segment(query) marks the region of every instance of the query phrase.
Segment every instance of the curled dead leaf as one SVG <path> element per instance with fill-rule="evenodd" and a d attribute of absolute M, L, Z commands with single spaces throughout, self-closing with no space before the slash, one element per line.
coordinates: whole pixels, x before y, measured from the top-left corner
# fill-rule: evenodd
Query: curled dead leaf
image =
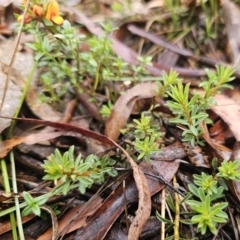
<path fill-rule="evenodd" d="M 120 131 L 126 124 L 134 106 L 137 100 L 145 98 L 151 98 L 156 96 L 157 84 L 154 82 L 149 82 L 145 83 L 142 83 L 135 86 L 127 91 L 121 96 L 119 98 L 116 102 L 114 106 L 114 108 L 109 118 L 106 123 L 105 134 L 108 137 L 116 141 L 120 135 Z"/>

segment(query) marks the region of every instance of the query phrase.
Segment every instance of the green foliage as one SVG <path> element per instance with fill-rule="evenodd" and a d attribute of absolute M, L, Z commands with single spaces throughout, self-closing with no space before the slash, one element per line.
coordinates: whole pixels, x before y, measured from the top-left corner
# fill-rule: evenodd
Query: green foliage
<path fill-rule="evenodd" d="M 169 12 L 172 19 L 173 23 L 175 26 L 179 26 L 180 23 L 178 14 L 176 14 L 176 9 L 178 9 L 179 8 L 181 3 L 180 0 L 164 0 L 164 4 Z"/>
<path fill-rule="evenodd" d="M 162 140 L 161 139 L 162 133 L 160 132 L 160 128 L 159 124 L 155 124 L 153 120 L 153 117 L 146 114 L 147 113 L 143 113 L 141 114 L 141 118 L 140 120 L 134 119 L 132 124 L 128 124 L 126 128 L 122 130 L 123 135 L 124 134 L 128 132 L 128 133 L 132 133 L 135 139 L 133 143 L 134 149 L 138 151 L 140 154 L 137 159 L 139 160 L 143 158 L 145 158 L 149 163 L 150 161 L 150 156 L 151 154 L 161 152 L 161 151 L 158 147 L 158 142 Z"/>
<path fill-rule="evenodd" d="M 222 194 L 223 188 L 222 186 L 218 188 L 216 193 L 213 192 L 212 195 L 207 195 L 201 187 L 200 188 L 196 188 L 190 185 L 189 189 L 194 195 L 200 199 L 200 201 L 194 200 L 187 200 L 187 204 L 191 206 L 192 208 L 196 213 L 191 219 L 192 224 L 198 224 L 198 230 L 202 233 L 200 234 L 205 234 L 208 227 L 213 234 L 217 234 L 217 230 L 216 225 L 219 223 L 224 223 L 227 221 L 228 215 L 222 210 L 227 207 L 228 203 L 225 202 L 213 204 L 211 202 L 213 199 L 218 198 Z"/>
<path fill-rule="evenodd" d="M 170 85 L 170 91 L 167 91 L 167 93 L 173 100 L 167 101 L 167 105 L 172 111 L 175 115 L 175 118 L 170 119 L 170 123 L 180 124 L 185 126 L 183 133 L 182 132 L 183 137 L 183 141 L 187 142 L 191 142 L 192 145 L 195 145 L 195 143 L 202 145 L 203 143 L 200 137 L 202 135 L 202 131 L 199 125 L 202 121 L 207 120 L 208 114 L 202 111 L 200 107 L 197 104 L 198 101 L 200 101 L 201 97 L 199 94 L 195 94 L 189 101 L 189 91 L 190 83 L 183 86 L 182 82 L 178 82 L 177 86 Z"/>
<path fill-rule="evenodd" d="M 224 160 L 219 168 L 218 167 L 219 173 L 218 172 L 217 176 L 223 178 L 227 180 L 231 180 L 240 181 L 240 171 L 239 169 L 240 165 L 238 161 L 237 160 L 233 161 L 228 161 Z"/>
<path fill-rule="evenodd" d="M 147 116 L 143 113 L 142 112 L 140 121 L 136 119 L 133 120 L 134 124 L 134 135 L 136 138 L 143 139 L 151 136 L 157 139 L 157 140 L 160 139 L 161 135 L 159 127 L 159 124 L 154 124 L 151 116 Z"/>
<path fill-rule="evenodd" d="M 54 194 L 59 193 L 67 194 L 68 191 L 73 188 L 78 188 L 81 193 L 85 193 L 86 189 L 87 188 L 91 187 L 94 182 L 104 182 L 105 173 L 111 176 L 117 176 L 117 171 L 110 166 L 115 165 L 115 161 L 106 156 L 101 159 L 94 155 L 89 155 L 86 159 L 82 159 L 80 154 L 75 160 L 74 153 L 74 145 L 69 150 L 62 155 L 58 149 L 56 149 L 55 154 L 50 156 L 49 160 L 45 160 L 43 166 L 44 170 L 47 174 L 42 178 L 45 180 L 51 180 L 55 182 L 55 185 L 59 181 L 62 183 L 54 190 Z"/>
<path fill-rule="evenodd" d="M 222 210 L 228 206 L 228 202 L 219 202 L 219 198 L 220 199 L 224 197 L 223 192 L 225 188 L 221 186 L 221 178 L 226 180 L 230 179 L 233 180 L 240 181 L 240 176 L 239 165 L 238 161 L 223 161 L 221 165 L 218 169 L 220 172 L 216 174 L 216 178 L 210 175 L 203 173 L 200 175 L 193 175 L 194 179 L 194 183 L 199 187 L 194 186 L 193 184 L 189 184 L 188 187 L 192 195 L 198 199 L 196 200 L 187 200 L 186 203 L 191 206 L 195 213 L 191 220 L 192 224 L 198 224 L 198 229 L 202 235 L 206 233 L 208 227 L 212 233 L 215 234 L 217 233 L 217 228 L 216 228 L 219 223 L 224 223 L 227 221 L 228 215 Z"/>
<path fill-rule="evenodd" d="M 170 86 L 176 85 L 177 83 L 182 81 L 178 76 L 177 72 L 171 70 L 168 75 L 166 72 L 163 72 L 162 79 L 163 77 L 162 81 L 158 81 L 157 83 L 158 87 L 157 93 L 157 97 L 167 97 L 167 91 L 169 91 L 171 90 Z"/>
<path fill-rule="evenodd" d="M 109 117 L 111 114 L 113 107 L 112 103 L 109 101 L 108 102 L 107 106 L 106 104 L 101 107 L 100 112 L 103 117 Z"/>
<path fill-rule="evenodd" d="M 145 158 L 148 163 L 152 162 L 150 160 L 150 156 L 151 154 L 161 152 L 160 148 L 159 150 L 155 142 L 155 138 L 154 137 L 148 138 L 150 137 L 147 137 L 142 140 L 141 140 L 138 138 L 137 137 L 134 143 L 134 146 L 137 151 L 140 151 L 140 155 L 138 156 L 138 160 L 142 159 L 144 156 Z"/>
<path fill-rule="evenodd" d="M 228 205 L 228 203 L 222 201 L 224 197 L 224 190 L 227 190 L 222 186 L 221 180 L 226 180 L 230 179 L 233 180 L 240 181 L 240 176 L 239 165 L 238 161 L 228 162 L 230 161 L 224 161 L 218 169 L 220 171 L 214 176 L 204 173 L 200 175 L 193 174 L 194 181 L 193 179 L 194 184 L 189 184 L 188 186 L 189 192 L 184 198 L 181 202 L 186 202 L 191 208 L 193 212 L 188 214 L 194 215 L 190 219 L 180 219 L 180 222 L 184 224 L 197 224 L 197 229 L 202 235 L 206 233 L 208 228 L 214 235 L 218 232 L 217 228 L 219 224 L 227 222 L 228 216 L 224 210 Z M 160 221 L 164 221 L 169 227 L 173 228 L 174 224 L 173 222 L 167 219 L 162 217 L 157 211 L 156 216 Z M 167 203 L 170 208 L 173 212 L 177 212 L 171 195 L 167 195 Z M 182 212 L 179 214 L 185 215 L 186 213 Z M 217 159 L 212 159 L 215 161 Z"/>
<path fill-rule="evenodd" d="M 27 204 L 27 206 L 23 209 L 22 214 L 24 216 L 26 216 L 32 212 L 36 215 L 39 216 L 40 216 L 41 212 L 40 206 L 44 204 L 48 199 L 48 197 L 47 196 L 43 198 L 35 199 L 30 195 L 30 193 L 24 191 L 23 193 L 23 197 L 25 201 Z"/>
<path fill-rule="evenodd" d="M 203 108 L 203 110 L 209 109 L 211 105 L 215 105 L 216 104 L 213 98 L 219 91 L 220 90 L 226 88 L 232 88 L 228 83 L 234 80 L 233 74 L 234 72 L 232 68 L 227 66 L 216 66 L 216 72 L 211 72 L 208 70 L 206 70 L 207 75 L 209 79 L 200 83 L 199 87 L 201 87 L 205 90 L 205 94 L 201 101 L 200 100 L 200 104 Z"/>
<path fill-rule="evenodd" d="M 197 175 L 195 174 L 193 175 L 194 179 L 194 183 L 198 186 L 202 188 L 205 193 L 206 191 L 206 194 L 212 195 L 212 194 L 217 192 L 217 182 L 218 181 L 214 180 L 213 176 L 205 174 L 203 171 L 201 175 Z"/>
<path fill-rule="evenodd" d="M 44 67 L 45 69 L 44 73 L 40 75 L 40 78 L 44 91 L 41 96 L 41 100 L 51 103 L 52 102 L 60 102 L 62 97 L 72 89 L 77 89 L 78 92 L 82 91 L 81 86 L 82 81 L 89 75 L 94 79 L 91 92 L 93 96 L 97 88 L 104 85 L 108 80 L 120 80 L 125 73 L 128 64 L 124 62 L 118 57 L 116 57 L 111 46 L 112 44 L 108 36 L 110 32 L 114 30 L 110 23 L 102 24 L 105 35 L 101 37 L 94 36 L 88 37 L 84 35 L 77 33 L 75 29 L 71 25 L 66 19 L 61 27 L 50 28 L 50 35 L 49 32 L 49 28 L 43 29 L 38 25 L 32 26 L 34 21 L 26 25 L 25 26 L 25 31 L 31 32 L 35 36 L 35 40 L 33 43 L 29 43 L 26 45 L 35 51 L 35 58 L 39 63 L 39 67 Z M 89 51 L 79 51 L 79 47 L 83 43 L 89 45 Z"/>
<path fill-rule="evenodd" d="M 150 56 L 145 57 L 141 56 L 138 56 L 137 59 L 139 61 L 138 65 L 132 65 L 131 67 L 133 71 L 134 75 L 134 79 L 140 81 L 141 81 L 141 77 L 149 73 L 147 69 L 146 70 L 146 66 L 151 66 L 152 64 L 152 57 Z"/>
<path fill-rule="evenodd" d="M 201 141 L 202 130 L 199 124 L 202 122 L 210 123 L 211 122 L 208 118 L 208 114 L 205 111 L 215 104 L 214 97 L 222 88 L 230 87 L 227 83 L 235 79 L 232 77 L 233 71 L 230 67 L 220 66 L 216 66 L 216 72 L 214 73 L 207 70 L 208 80 L 202 82 L 200 85 L 205 91 L 205 95 L 203 96 L 197 93 L 192 92 L 192 96 L 189 100 L 190 90 L 190 83 L 183 86 L 182 82 L 178 79 L 177 85 L 170 85 L 168 90 L 166 92 L 168 96 L 173 100 L 167 100 L 167 105 L 172 111 L 175 115 L 174 119 L 170 119 L 170 122 L 177 124 L 179 124 L 184 131 L 182 132 L 183 137 L 182 141 L 191 142 L 192 146 L 196 143 L 200 145 L 204 144 L 202 140 Z M 177 81 L 177 74 L 172 73 L 171 76 L 173 83 L 174 81 L 174 77 Z"/>

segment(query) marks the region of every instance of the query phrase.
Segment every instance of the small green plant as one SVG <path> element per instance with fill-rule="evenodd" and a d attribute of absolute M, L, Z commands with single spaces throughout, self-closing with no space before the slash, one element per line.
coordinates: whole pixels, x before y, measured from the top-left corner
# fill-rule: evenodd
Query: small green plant
<path fill-rule="evenodd" d="M 25 216 L 32 212 L 39 217 L 41 214 L 41 206 L 46 203 L 49 199 L 57 194 L 66 194 L 73 189 L 77 189 L 83 194 L 85 193 L 86 189 L 91 187 L 93 183 L 101 183 L 105 181 L 105 175 L 107 174 L 113 177 L 117 176 L 117 171 L 112 167 L 116 162 L 107 156 L 107 155 L 100 159 L 97 155 L 89 155 L 85 160 L 79 154 L 77 158 L 74 155 L 74 146 L 73 146 L 62 155 L 57 148 L 54 155 L 53 153 L 49 158 L 49 160 L 45 160 L 42 166 L 47 174 L 42 178 L 45 180 L 54 181 L 56 186 L 53 191 L 34 198 L 27 192 L 23 192 L 23 197 L 25 201 L 19 205 L 19 208 L 24 208 L 21 215 Z M 1 212 L 0 216 L 3 216 L 13 211 L 14 211 L 14 207 L 13 209 L 8 209 Z"/>
<path fill-rule="evenodd" d="M 150 159 L 151 154 L 162 152 L 161 151 L 158 147 L 155 141 L 155 139 L 154 137 L 148 138 L 150 137 L 147 137 L 141 140 L 138 138 L 137 137 L 134 143 L 134 146 L 136 150 L 140 152 L 140 154 L 137 159 L 139 160 L 145 157 L 146 161 L 149 163 L 151 162 Z"/>
<path fill-rule="evenodd" d="M 152 64 L 152 57 L 150 56 L 145 57 L 139 56 L 138 55 L 137 59 L 139 62 L 139 64 L 135 66 L 136 65 L 131 66 L 131 67 L 133 71 L 134 79 L 140 82 L 141 81 L 141 77 L 147 74 L 149 74 L 148 69 L 147 71 L 146 66 L 151 66 Z"/>
<path fill-rule="evenodd" d="M 42 101 L 50 103 L 61 103 L 63 97 L 67 94 L 72 94 L 73 90 L 80 93 L 83 89 L 81 88 L 83 80 L 90 76 L 93 80 L 92 86 L 88 86 L 88 93 L 94 97 L 98 87 L 104 87 L 105 83 L 110 80 L 121 80 L 123 74 L 125 74 L 128 64 L 124 62 L 118 57 L 116 57 L 111 46 L 112 44 L 108 35 L 114 29 L 110 23 L 102 24 L 101 25 L 105 34 L 100 37 L 94 36 L 88 37 L 77 32 L 75 28 L 71 26 L 70 22 L 62 19 L 62 23 L 57 26 L 47 19 L 42 19 L 44 27 L 39 23 L 40 18 L 36 18 L 35 14 L 31 21 L 25 22 L 24 31 L 32 33 L 35 37 L 34 43 L 29 43 L 26 45 L 35 51 L 35 59 L 38 63 L 38 67 L 44 68 L 45 71 L 40 75 L 40 79 L 43 89 L 41 96 Z M 82 43 L 89 47 L 89 51 L 80 51 L 79 47 Z M 33 0 L 33 4 L 38 2 Z"/>
<path fill-rule="evenodd" d="M 133 146 L 135 150 L 140 153 L 140 154 L 137 159 L 139 160 L 143 158 L 143 157 L 148 161 L 146 162 L 150 162 L 150 158 L 151 154 L 157 153 L 162 151 L 160 150 L 158 146 L 159 145 L 159 141 L 161 141 L 162 133 L 161 134 L 159 123 L 155 124 L 151 115 L 147 115 L 146 113 L 142 113 L 141 115 L 141 119 L 139 120 L 135 119 L 134 118 L 133 123 L 127 124 L 126 128 L 122 130 L 123 135 L 124 134 L 128 132 L 129 133 L 135 138 L 135 141 L 133 141 Z"/>
<path fill-rule="evenodd" d="M 167 92 L 171 90 L 170 86 L 176 85 L 177 83 L 183 81 L 179 78 L 178 77 L 178 73 L 172 70 L 167 74 L 166 72 L 163 72 L 162 79 L 162 81 L 157 81 L 158 88 L 157 92 L 157 96 L 155 97 L 168 97 Z"/>
<path fill-rule="evenodd" d="M 143 139 L 147 137 L 153 137 L 157 140 L 159 140 L 161 137 L 160 129 L 159 128 L 159 124 L 154 124 L 151 116 L 148 116 L 143 113 L 142 112 L 140 121 L 136 119 L 133 120 L 135 128 L 134 133 L 134 135 L 136 138 Z"/>
<path fill-rule="evenodd" d="M 217 188 L 216 187 L 218 182 L 215 180 L 214 180 L 213 176 L 206 174 L 203 171 L 201 175 L 197 175 L 195 174 L 193 175 L 194 179 L 194 183 L 198 186 L 202 188 L 207 194 L 212 195 L 212 194 L 217 192 Z"/>
<path fill-rule="evenodd" d="M 200 201 L 194 200 L 187 200 L 187 204 L 190 205 L 195 212 L 196 214 L 191 218 L 191 222 L 194 224 L 198 224 L 198 230 L 202 233 L 200 234 L 205 234 L 208 227 L 212 233 L 215 234 L 217 233 L 217 229 L 216 227 L 218 223 L 224 223 L 227 221 L 228 215 L 222 210 L 227 207 L 228 203 L 227 202 L 217 203 L 213 204 L 212 201 L 215 199 L 220 198 L 218 197 L 222 194 L 223 188 L 224 187 L 221 187 L 217 188 L 217 192 L 215 194 L 213 191 L 212 195 L 207 195 L 201 187 L 200 188 L 196 188 L 190 185 L 189 188 L 191 193 L 195 195 L 199 200 Z"/>
<path fill-rule="evenodd" d="M 106 118 L 110 116 L 113 109 L 113 106 L 111 102 L 109 100 L 108 103 L 102 106 L 100 110 L 101 115 Z"/>
<path fill-rule="evenodd" d="M 239 169 L 240 165 L 238 161 L 228 162 L 230 161 L 223 161 L 220 167 L 216 168 L 219 172 L 213 176 L 205 173 L 201 173 L 201 175 L 193 174 L 193 183 L 188 185 L 189 193 L 187 193 L 183 200 L 177 204 L 185 202 L 191 207 L 192 212 L 188 212 L 187 217 L 191 214 L 192 215 L 191 219 L 186 219 L 181 218 L 180 221 L 183 224 L 196 224 L 198 230 L 202 235 L 206 233 L 208 228 L 214 235 L 218 232 L 217 228 L 219 224 L 226 223 L 228 219 L 228 216 L 225 210 L 229 203 L 223 201 L 224 197 L 224 191 L 227 190 L 222 184 L 222 180 L 226 180 L 231 179 L 231 180 L 240 181 L 240 173 Z M 172 229 L 174 225 L 174 222 L 162 217 L 160 213 L 156 212 L 156 216 L 160 221 L 164 221 L 168 226 L 168 228 Z M 169 194 L 166 199 L 169 207 L 176 214 L 176 208 L 174 204 L 174 200 L 172 198 Z M 181 211 L 180 215 L 185 215 L 185 213 Z"/>
<path fill-rule="evenodd" d="M 228 215 L 222 210 L 227 207 L 228 203 L 226 202 L 219 203 L 219 200 L 225 196 L 223 195 L 224 187 L 220 185 L 221 181 L 220 177 L 226 180 L 232 179 L 230 180 L 240 181 L 240 173 L 239 168 L 240 166 L 238 161 L 223 161 L 221 165 L 218 169 L 219 171 L 215 177 L 204 173 L 200 175 L 193 175 L 194 179 L 194 183 L 199 187 L 194 186 L 193 184 L 189 184 L 188 187 L 192 195 L 199 200 L 187 200 L 186 203 L 191 206 L 191 207 L 195 213 L 191 220 L 192 224 L 198 224 L 198 229 L 202 235 L 206 233 L 208 227 L 212 233 L 215 234 L 217 233 L 217 228 L 216 228 L 219 223 L 224 223 L 228 220 Z M 218 201 L 216 204 L 216 199 Z"/>
<path fill-rule="evenodd" d="M 205 90 L 205 94 L 201 95 L 197 93 L 191 93 L 193 95 L 190 99 L 190 84 L 189 83 L 184 86 L 179 79 L 177 85 L 170 85 L 170 90 L 167 90 L 167 95 L 173 99 L 167 101 L 167 105 L 172 111 L 175 115 L 174 119 L 170 119 L 170 122 L 177 124 L 184 130 L 182 134 L 183 136 L 182 141 L 189 142 L 193 145 L 196 143 L 202 146 L 204 143 L 201 138 L 202 130 L 200 126 L 200 122 L 211 123 L 211 122 L 206 111 L 208 109 L 215 104 L 214 97 L 222 88 L 229 88 L 231 87 L 227 84 L 235 78 L 232 77 L 233 71 L 230 67 L 220 66 L 216 66 L 216 72 L 214 73 L 207 70 L 208 80 L 202 82 L 200 85 Z M 176 72 L 174 76 L 172 73 L 169 77 L 177 77 Z"/>
<path fill-rule="evenodd" d="M 238 161 L 228 161 L 224 160 L 219 168 L 218 167 L 219 173 L 218 172 L 217 177 L 219 177 L 223 178 L 227 180 L 231 180 L 240 181 L 240 172 L 239 168 L 240 166 Z"/>
<path fill-rule="evenodd" d="M 32 212 L 36 215 L 39 216 L 40 216 L 41 212 L 40 206 L 44 204 L 48 199 L 48 197 L 40 199 L 35 199 L 27 192 L 23 192 L 23 197 L 25 201 L 27 204 L 27 206 L 23 209 L 22 214 L 24 216 L 26 216 Z"/>
<path fill-rule="evenodd" d="M 116 162 L 110 158 L 106 155 L 101 159 L 95 155 L 89 155 L 86 159 L 82 159 L 80 154 L 76 159 L 74 156 L 74 145 L 69 150 L 62 155 L 58 149 L 56 149 L 55 154 L 50 156 L 49 160 L 45 160 L 43 166 L 44 170 L 47 174 L 42 179 L 54 181 L 56 185 L 60 180 L 60 183 L 54 191 L 54 193 L 58 192 L 59 193 L 67 194 L 71 189 L 76 188 L 83 194 L 87 188 L 91 187 L 94 182 L 104 182 L 105 173 L 113 177 L 117 175 L 117 171 L 112 167 Z"/>

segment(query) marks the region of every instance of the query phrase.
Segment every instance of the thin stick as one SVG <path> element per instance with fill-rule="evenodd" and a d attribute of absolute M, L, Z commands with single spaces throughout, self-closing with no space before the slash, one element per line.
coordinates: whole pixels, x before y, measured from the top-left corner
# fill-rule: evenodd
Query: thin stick
<path fill-rule="evenodd" d="M 175 207 L 176 211 L 174 225 L 174 240 L 179 240 L 179 230 L 180 214 L 179 197 L 178 193 L 175 193 Z M 174 186 L 176 189 L 178 185 L 177 182 L 176 177 L 174 175 L 173 182 Z"/>
<path fill-rule="evenodd" d="M 161 215 L 164 219 L 165 217 L 165 213 L 166 201 L 165 188 L 162 189 L 161 202 Z M 161 236 L 160 240 L 164 240 L 165 238 L 165 222 L 163 221 L 161 221 Z"/>

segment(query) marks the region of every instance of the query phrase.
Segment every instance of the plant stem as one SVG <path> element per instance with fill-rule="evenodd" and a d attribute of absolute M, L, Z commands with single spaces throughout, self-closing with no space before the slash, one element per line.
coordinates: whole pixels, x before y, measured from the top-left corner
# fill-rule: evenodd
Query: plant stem
<path fill-rule="evenodd" d="M 18 193 L 16 177 L 15 164 L 14 155 L 12 151 L 10 153 L 10 159 L 12 174 L 12 183 L 14 196 L 14 200 L 16 208 L 16 212 L 17 222 L 19 236 L 20 240 L 24 240 L 25 239 L 24 234 L 22 223 L 21 213 L 20 211 L 18 195 L 17 195 Z"/>
<path fill-rule="evenodd" d="M 1 159 L 1 168 L 2 172 L 3 180 L 5 191 L 6 194 L 11 193 L 11 190 L 9 180 L 7 169 L 6 163 L 5 159 Z M 10 215 L 10 220 L 11 224 L 12 232 L 13 239 L 17 240 L 18 239 L 17 235 L 16 224 L 15 217 L 13 212 L 12 212 L 8 215 Z"/>
<path fill-rule="evenodd" d="M 27 79 L 27 81 L 22 93 L 20 101 L 14 115 L 15 118 L 18 117 L 20 111 L 23 103 L 26 97 L 27 92 L 29 88 L 31 82 L 33 78 L 33 76 L 36 70 L 38 64 L 37 60 L 34 64 L 34 65 Z M 9 128 L 7 136 L 8 140 L 12 135 L 12 131 L 15 124 L 15 121 L 12 121 L 11 126 Z"/>

